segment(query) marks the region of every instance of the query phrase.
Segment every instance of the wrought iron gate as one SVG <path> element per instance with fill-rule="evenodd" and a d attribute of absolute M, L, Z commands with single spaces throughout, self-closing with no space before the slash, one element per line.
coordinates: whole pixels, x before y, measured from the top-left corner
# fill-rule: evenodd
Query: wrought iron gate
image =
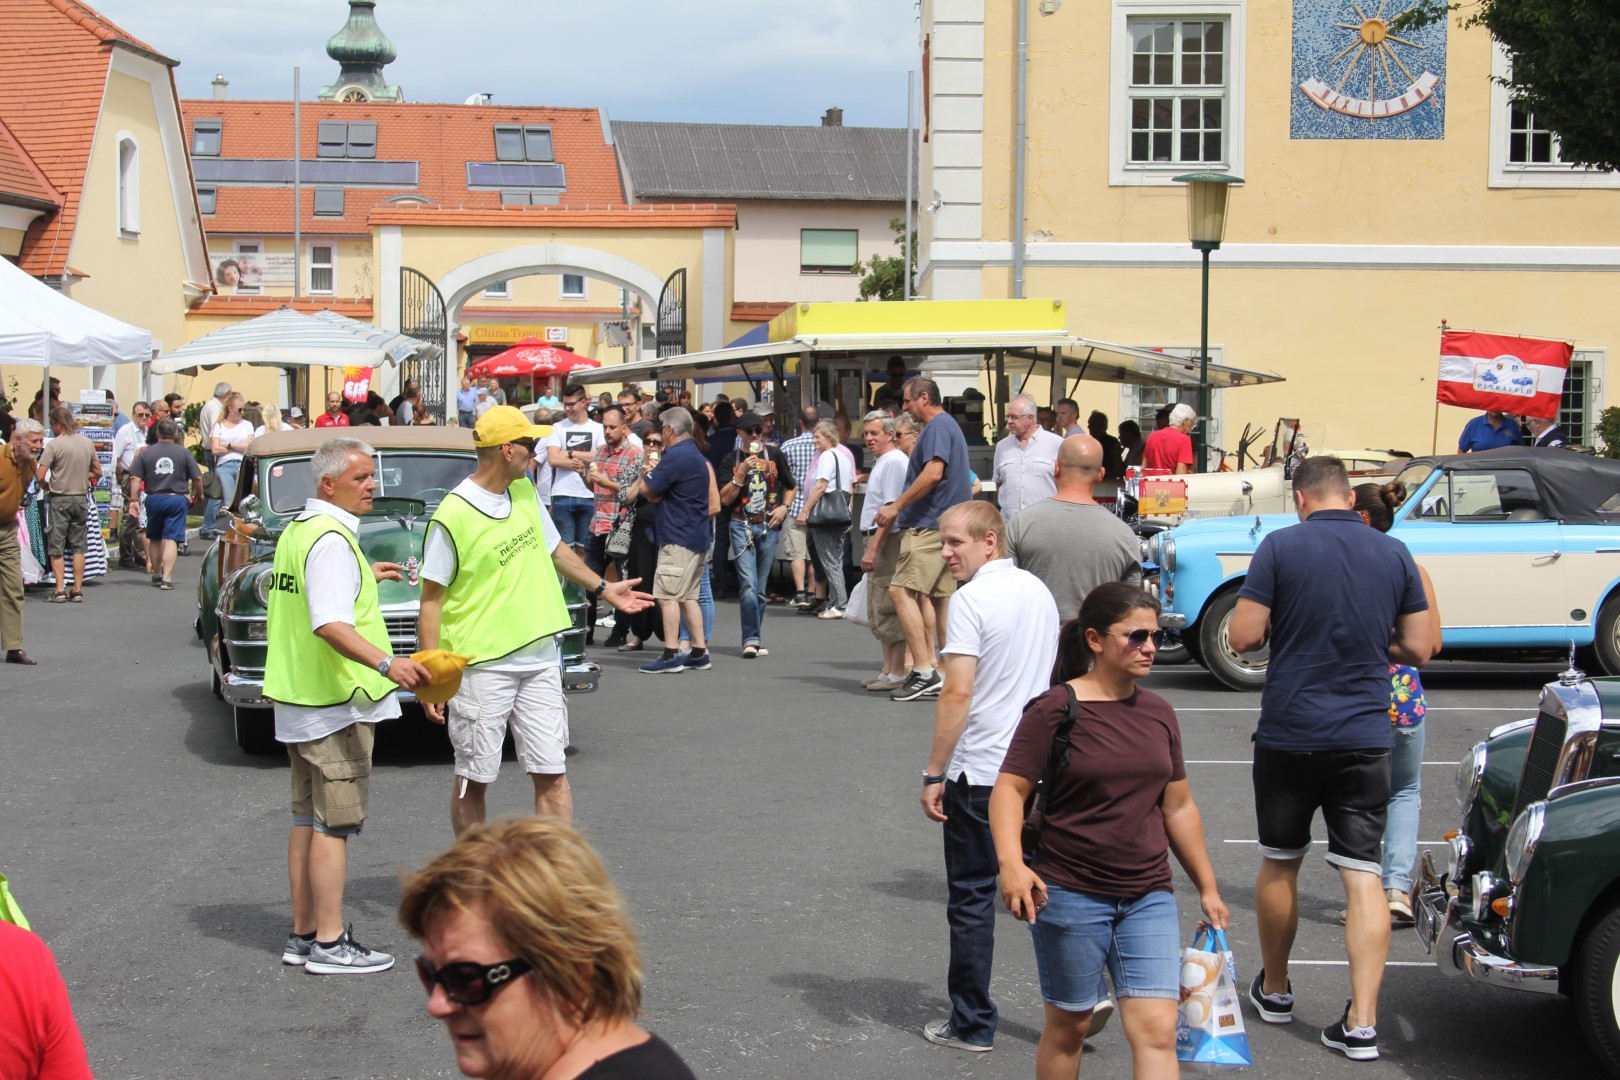
<path fill-rule="evenodd" d="M 441 351 L 438 357 L 424 361 L 416 357 L 401 364 L 401 379 L 416 379 L 421 387 L 423 406 L 442 423 L 446 420 L 447 391 L 446 380 L 447 360 L 454 346 L 448 338 L 447 308 L 441 293 L 427 276 L 411 267 L 402 267 L 400 287 L 400 327 L 402 333 L 439 347 Z"/>
<path fill-rule="evenodd" d="M 657 311 L 656 346 L 658 357 L 682 355 L 686 352 L 686 303 L 685 288 L 686 272 L 683 268 L 675 271 L 666 279 L 659 299 Z"/>

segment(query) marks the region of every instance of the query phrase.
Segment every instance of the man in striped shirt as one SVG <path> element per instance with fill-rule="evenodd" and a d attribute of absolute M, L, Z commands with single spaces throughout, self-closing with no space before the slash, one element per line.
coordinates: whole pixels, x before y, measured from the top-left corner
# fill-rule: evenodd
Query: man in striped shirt
<path fill-rule="evenodd" d="M 782 528 L 779 556 L 790 561 L 795 590 L 792 606 L 802 609 L 811 606 L 814 586 L 814 571 L 810 565 L 806 529 L 796 523 L 801 512 L 811 473 L 817 453 L 814 446 L 812 432 L 820 417 L 815 406 L 808 406 L 800 410 L 798 421 L 798 435 L 781 443 L 781 450 L 788 462 L 794 479 L 794 500 Z"/>

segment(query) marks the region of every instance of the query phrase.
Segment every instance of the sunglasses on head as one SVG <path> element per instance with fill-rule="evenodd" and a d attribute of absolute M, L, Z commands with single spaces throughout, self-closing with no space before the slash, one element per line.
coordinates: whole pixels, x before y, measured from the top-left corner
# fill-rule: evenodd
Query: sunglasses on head
<path fill-rule="evenodd" d="M 416 969 L 425 991 L 431 996 L 435 984 L 441 986 L 450 1000 L 462 1005 L 473 1005 L 485 1003 L 497 990 L 532 970 L 534 966 L 520 957 L 490 965 L 481 965 L 471 962 L 455 962 L 436 969 L 422 957 L 416 959 Z"/>
<path fill-rule="evenodd" d="M 1126 633 L 1108 631 L 1104 633 L 1124 638 L 1132 650 L 1141 650 L 1150 639 L 1156 648 L 1162 648 L 1167 635 L 1165 630 L 1140 628 Z"/>

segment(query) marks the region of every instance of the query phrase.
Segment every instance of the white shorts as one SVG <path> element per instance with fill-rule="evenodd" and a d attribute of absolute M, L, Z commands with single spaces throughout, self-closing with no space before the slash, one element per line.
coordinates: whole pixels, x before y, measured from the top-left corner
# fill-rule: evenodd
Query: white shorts
<path fill-rule="evenodd" d="M 498 777 L 505 734 L 510 725 L 520 765 L 530 774 L 563 774 L 566 770 L 564 750 L 569 740 L 566 705 L 558 665 L 521 673 L 466 669 L 458 692 L 448 706 L 448 732 L 455 754 L 455 775 L 483 784 L 493 783 Z"/>

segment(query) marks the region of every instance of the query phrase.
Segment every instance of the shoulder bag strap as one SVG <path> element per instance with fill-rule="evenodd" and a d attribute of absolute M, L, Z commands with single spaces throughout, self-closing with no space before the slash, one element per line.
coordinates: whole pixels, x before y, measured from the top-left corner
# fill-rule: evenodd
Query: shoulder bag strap
<path fill-rule="evenodd" d="M 1077 719 L 1078 703 L 1073 687 L 1065 681 L 1064 686 L 1067 698 L 1063 715 L 1055 732 L 1040 790 L 1040 808 L 1044 814 L 1058 773 L 1067 765 L 1070 750 L 1072 730 Z"/>

